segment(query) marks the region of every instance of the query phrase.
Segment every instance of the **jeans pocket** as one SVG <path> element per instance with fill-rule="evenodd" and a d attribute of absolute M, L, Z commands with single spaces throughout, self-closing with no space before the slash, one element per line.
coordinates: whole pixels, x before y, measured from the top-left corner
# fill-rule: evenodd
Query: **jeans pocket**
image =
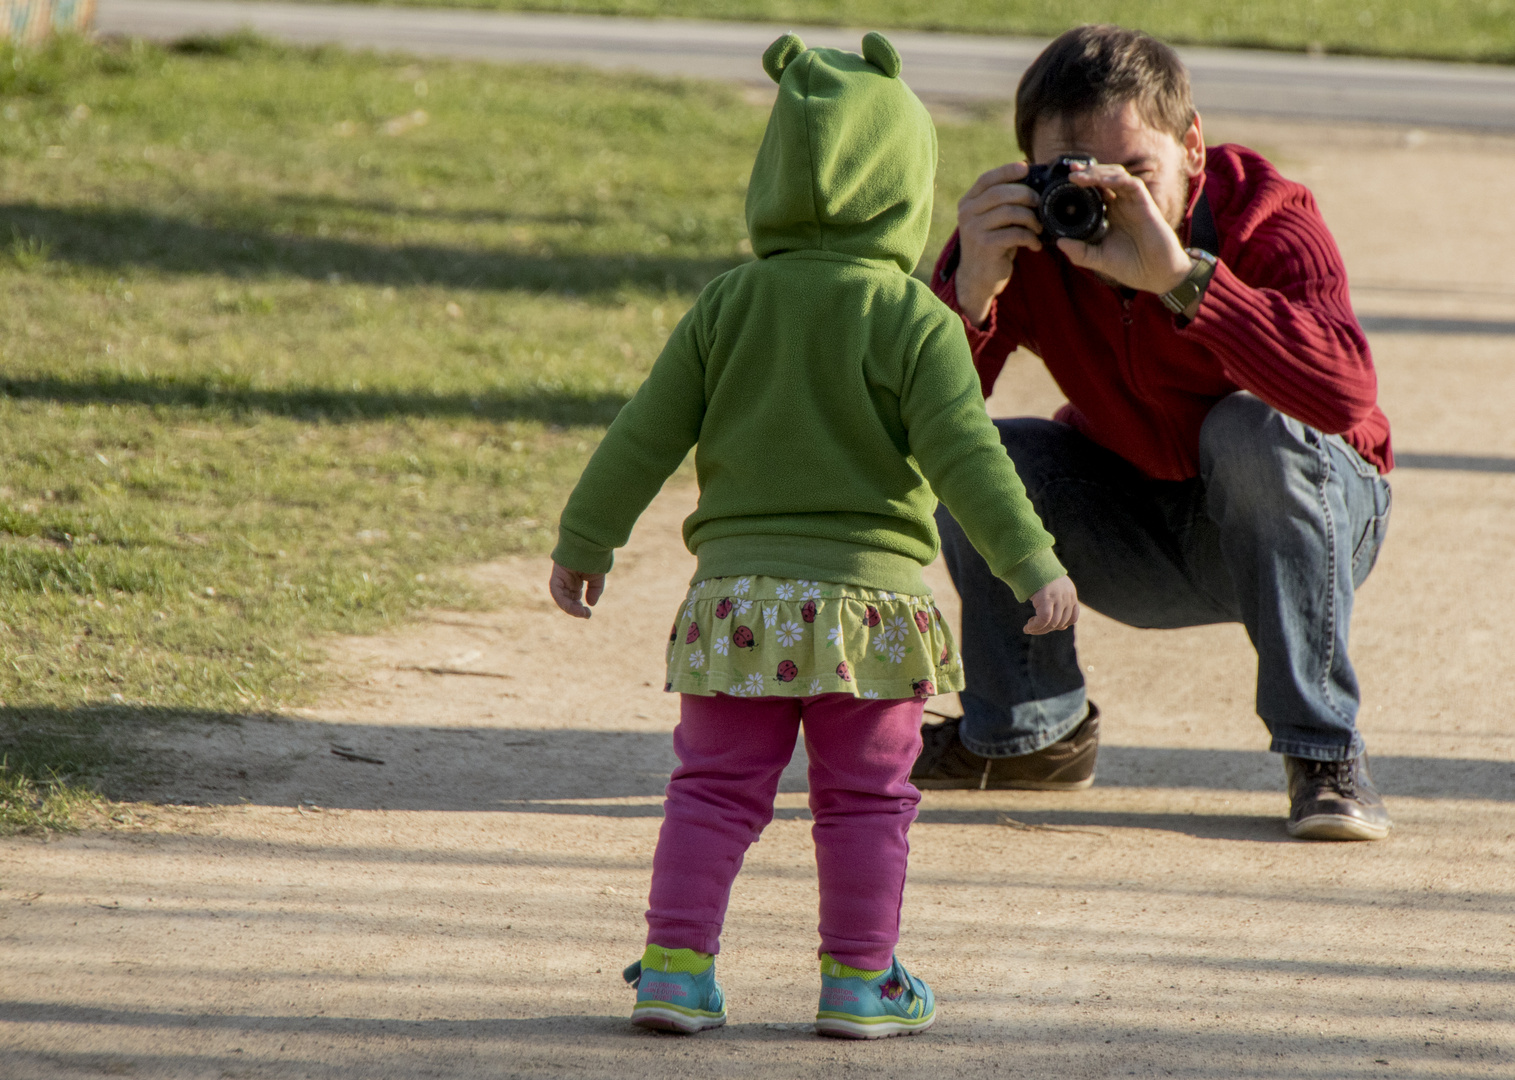
<path fill-rule="evenodd" d="M 1392 489 L 1387 481 L 1379 477 L 1374 484 L 1375 511 L 1358 541 L 1352 555 L 1352 577 L 1354 588 L 1361 586 L 1375 565 L 1387 532 L 1392 502 Z"/>

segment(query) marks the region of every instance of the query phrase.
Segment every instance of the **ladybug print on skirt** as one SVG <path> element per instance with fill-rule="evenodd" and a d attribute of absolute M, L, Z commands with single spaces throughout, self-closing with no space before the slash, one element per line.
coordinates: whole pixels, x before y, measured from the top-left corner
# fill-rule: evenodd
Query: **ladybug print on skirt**
<path fill-rule="evenodd" d="M 666 686 L 674 692 L 707 695 L 805 697 L 834 693 L 885 700 L 921 698 L 962 689 L 962 666 L 947 623 L 938 617 L 930 594 L 912 595 L 851 585 L 754 576 L 711 578 L 692 585 L 667 647 Z M 738 624 L 739 617 L 755 610 L 764 615 L 761 624 Z"/>

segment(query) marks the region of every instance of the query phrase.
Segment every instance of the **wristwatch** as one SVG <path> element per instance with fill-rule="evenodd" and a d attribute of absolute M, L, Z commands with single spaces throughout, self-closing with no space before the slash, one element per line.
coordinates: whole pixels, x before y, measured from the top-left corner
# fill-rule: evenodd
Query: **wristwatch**
<path fill-rule="evenodd" d="M 1162 302 L 1174 315 L 1181 315 L 1203 295 L 1215 271 L 1217 260 L 1213 254 L 1198 248 L 1186 248 L 1185 253 L 1195 260 L 1195 264 L 1183 280 L 1170 291 L 1159 296 Z"/>

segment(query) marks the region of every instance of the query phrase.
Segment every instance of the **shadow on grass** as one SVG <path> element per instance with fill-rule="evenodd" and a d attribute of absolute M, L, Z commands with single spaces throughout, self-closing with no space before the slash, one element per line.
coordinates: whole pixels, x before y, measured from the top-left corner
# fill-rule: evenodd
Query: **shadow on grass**
<path fill-rule="evenodd" d="M 495 421 L 524 420 L 570 426 L 607 426 L 630 397 L 625 394 L 528 389 L 517 392 L 486 391 L 475 394 L 444 394 L 376 389 L 360 390 L 292 386 L 275 389 L 256 388 L 226 377 L 130 377 L 103 373 L 93 378 L 0 376 L 0 395 L 17 399 L 79 404 L 114 404 L 224 410 L 235 413 L 258 413 L 312 420 L 351 421 L 409 417 L 434 418 L 473 417 Z"/>
<path fill-rule="evenodd" d="M 0 234 L 36 239 L 53 261 L 118 273 L 134 267 L 176 274 L 219 274 L 234 277 L 286 276 L 327 282 L 334 275 L 359 284 L 405 286 L 427 285 L 467 289 L 550 291 L 576 295 L 600 295 L 626 287 L 693 292 L 741 261 L 737 258 L 660 257 L 628 254 L 557 254 L 545 256 L 427 244 L 387 244 L 276 233 L 261 221 L 241 226 L 208 224 L 122 207 L 51 207 L 28 203 L 0 203 Z"/>
<path fill-rule="evenodd" d="M 591 227 L 605 223 L 601 216 L 593 212 L 532 213 L 512 209 L 507 206 L 489 207 L 437 207 L 375 199 L 354 199 L 319 193 L 282 193 L 274 197 L 275 204 L 281 209 L 298 213 L 320 213 L 324 215 L 339 215 L 352 212 L 422 220 L 446 221 L 467 224 L 584 226 Z"/>

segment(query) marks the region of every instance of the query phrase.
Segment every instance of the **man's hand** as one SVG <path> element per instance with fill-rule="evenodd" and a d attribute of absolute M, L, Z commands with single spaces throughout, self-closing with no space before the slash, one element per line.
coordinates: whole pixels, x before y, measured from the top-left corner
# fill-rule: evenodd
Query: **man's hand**
<path fill-rule="evenodd" d="M 1069 628 L 1077 622 L 1079 615 L 1079 605 L 1075 586 L 1068 576 L 1064 575 L 1044 586 L 1029 598 L 1037 614 L 1024 625 L 1024 632 L 1031 635 L 1040 635 Z"/>
<path fill-rule="evenodd" d="M 982 174 L 958 203 L 960 259 L 955 275 L 958 307 L 976 326 L 986 322 L 994 299 L 1005 289 L 1011 277 L 1016 251 L 1023 247 L 1041 250 L 1040 227 L 1036 212 L 1040 195 L 1022 183 L 1028 172 L 1028 164 L 1015 161 Z"/>
<path fill-rule="evenodd" d="M 591 607 L 596 605 L 604 590 L 605 574 L 583 574 L 554 563 L 550 581 L 550 592 L 555 602 L 565 613 L 578 618 L 588 619 L 592 614 Z"/>
<path fill-rule="evenodd" d="M 1076 265 L 1099 274 L 1125 287 L 1162 295 L 1181 283 L 1193 267 L 1194 259 L 1185 252 L 1173 228 L 1167 223 L 1145 184 L 1120 165 L 1075 166 L 1069 179 L 1080 187 L 1099 187 L 1107 205 L 1109 230 L 1101 242 L 1093 245 L 1066 239 L 1058 240 L 1059 249 Z"/>

